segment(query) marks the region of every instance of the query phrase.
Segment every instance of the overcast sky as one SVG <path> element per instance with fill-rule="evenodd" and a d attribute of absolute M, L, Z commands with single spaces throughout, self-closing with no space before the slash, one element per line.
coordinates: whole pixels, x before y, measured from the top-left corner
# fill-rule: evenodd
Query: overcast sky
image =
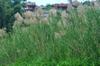
<path fill-rule="evenodd" d="M 61 3 L 68 3 L 68 0 L 26 0 L 29 1 L 34 2 L 38 5 L 44 5 L 48 4 Z M 87 1 L 85 0 L 77 0 L 80 1 Z"/>

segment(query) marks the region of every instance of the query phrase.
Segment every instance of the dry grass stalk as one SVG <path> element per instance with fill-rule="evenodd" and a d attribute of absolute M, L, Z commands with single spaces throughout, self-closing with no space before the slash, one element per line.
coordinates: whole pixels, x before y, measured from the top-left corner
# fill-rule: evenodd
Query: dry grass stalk
<path fill-rule="evenodd" d="M 24 22 L 19 21 L 15 21 L 13 27 L 14 28 L 21 26 L 20 27 L 22 26 Z"/>
<path fill-rule="evenodd" d="M 66 11 L 63 11 L 61 14 L 61 19 L 63 23 L 64 26 L 66 26 L 66 25 L 68 21 L 67 21 L 69 18 L 68 12 L 67 14 Z"/>
<path fill-rule="evenodd" d="M 74 9 L 72 5 L 70 4 L 68 4 L 67 11 L 72 11 L 70 10 Z"/>
<path fill-rule="evenodd" d="M 53 33 L 55 34 L 55 38 L 57 39 L 60 38 L 65 35 L 65 32 L 64 31 L 61 31 Z"/>
<path fill-rule="evenodd" d="M 41 22 L 42 19 L 44 14 L 44 10 L 41 8 L 37 8 L 34 13 L 35 17 L 35 19 L 37 22 Z"/>
<path fill-rule="evenodd" d="M 35 24 L 37 21 L 35 18 L 33 19 L 26 19 L 24 20 L 24 24 L 28 26 L 29 25 Z"/>
<path fill-rule="evenodd" d="M 16 13 L 15 16 L 16 19 L 14 23 L 13 28 L 15 28 L 17 26 L 21 26 L 23 24 L 24 20 L 24 18 L 18 13 Z"/>
<path fill-rule="evenodd" d="M 49 16 L 56 16 L 57 14 L 57 10 L 53 8 L 49 11 Z"/>
<path fill-rule="evenodd" d="M 29 11 L 25 11 L 27 12 L 23 13 L 23 17 L 26 19 L 32 19 L 33 17 L 33 12 Z"/>
<path fill-rule="evenodd" d="M 68 13 L 65 12 L 67 11 L 63 11 L 61 14 L 61 18 L 64 19 L 68 19 Z"/>
<path fill-rule="evenodd" d="M 41 22 L 45 24 L 49 24 L 49 22 L 48 17 L 46 17 L 42 19 Z"/>
<path fill-rule="evenodd" d="M 82 5 L 80 5 L 77 9 L 78 15 L 81 17 L 83 17 L 85 13 L 85 7 Z"/>
<path fill-rule="evenodd" d="M 35 14 L 38 18 L 39 17 L 43 16 L 44 10 L 42 8 L 38 8 L 35 10 Z"/>
<path fill-rule="evenodd" d="M 5 29 L 4 27 L 4 29 L 0 29 L 0 38 L 2 38 L 6 36 L 7 35 Z"/>
<path fill-rule="evenodd" d="M 17 21 L 23 21 L 23 17 L 17 12 L 15 15 L 16 22 Z"/>
<path fill-rule="evenodd" d="M 29 25 L 33 24 L 37 22 L 36 14 L 30 11 L 28 11 L 24 13 L 23 16 L 25 17 L 24 22 L 25 25 Z"/>

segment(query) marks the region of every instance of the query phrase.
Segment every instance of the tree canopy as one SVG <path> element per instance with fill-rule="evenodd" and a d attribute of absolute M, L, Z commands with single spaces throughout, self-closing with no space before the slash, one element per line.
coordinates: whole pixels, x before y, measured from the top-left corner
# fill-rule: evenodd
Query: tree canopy
<path fill-rule="evenodd" d="M 5 31 L 9 32 L 12 28 L 12 26 L 15 20 L 14 15 L 16 12 L 20 12 L 21 8 L 21 2 L 26 0 L 0 0 L 0 28 L 4 28 L 4 26 L 7 30 Z"/>

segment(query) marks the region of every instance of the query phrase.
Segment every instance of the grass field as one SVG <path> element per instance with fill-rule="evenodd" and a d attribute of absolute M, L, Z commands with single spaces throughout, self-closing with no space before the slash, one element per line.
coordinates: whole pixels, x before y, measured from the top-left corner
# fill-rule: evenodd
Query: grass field
<path fill-rule="evenodd" d="M 2 39 L 0 39 L 0 65 L 3 66 L 100 66 L 100 10 L 91 9 L 87 9 L 83 15 L 79 16 L 77 12 L 75 11 L 71 11 L 69 14 L 69 18 L 70 19 L 66 20 L 66 24 L 63 24 L 63 23 L 60 16 L 54 16 L 49 20 L 49 24 L 41 23 L 35 24 L 28 27 L 16 27 L 13 32 L 14 33 L 11 33 L 6 37 Z M 60 26 L 59 24 L 58 26 L 58 22 L 61 22 Z"/>

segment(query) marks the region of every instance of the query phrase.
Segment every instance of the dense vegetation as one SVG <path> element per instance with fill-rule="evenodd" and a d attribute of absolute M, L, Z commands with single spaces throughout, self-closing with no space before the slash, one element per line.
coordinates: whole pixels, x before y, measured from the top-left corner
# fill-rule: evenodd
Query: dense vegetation
<path fill-rule="evenodd" d="M 97 9 L 93 7 L 86 7 L 86 8 L 82 10 L 80 9 L 78 13 L 78 9 L 74 9 L 70 10 L 69 9 L 68 16 L 66 15 L 65 21 L 64 23 L 61 17 L 61 13 L 57 12 L 57 15 L 51 15 L 48 20 L 48 23 L 45 23 L 40 20 L 42 19 L 38 20 L 41 21 L 34 24 L 26 26 L 25 25 L 21 26 L 16 26 L 12 32 L 12 27 L 15 21 L 14 14 L 18 12 L 21 13 L 22 1 L 26 1 L 24 0 L 0 0 L 0 29 L 5 28 L 6 28 L 6 32 L 11 32 L 6 34 L 6 36 L 2 38 L 0 36 L 0 66 L 100 66 L 100 9 Z M 49 9 L 47 9 L 48 11 L 51 7 L 51 5 L 47 5 L 46 7 Z M 88 1 L 87 3 L 86 1 L 85 4 L 89 5 Z M 73 0 L 69 0 L 71 1 Z"/>
<path fill-rule="evenodd" d="M 21 6 L 22 8 L 21 4 L 22 6 L 21 2 L 26 0 L 0 0 L 0 28 L 6 28 L 7 33 L 8 32 L 12 30 L 12 27 L 15 20 L 14 15 L 15 14 L 18 12 L 20 13 L 21 11 Z"/>
<path fill-rule="evenodd" d="M 83 14 L 78 15 L 77 11 L 74 10 L 69 12 L 69 16 L 67 20 L 66 21 L 66 25 L 62 23 L 60 15 L 54 16 L 53 15 L 49 21 L 49 24 L 41 23 L 34 24 L 28 27 L 16 27 L 11 35 L 8 36 L 2 39 L 0 39 L 0 65 L 3 66 L 99 66 L 100 64 L 100 26 L 100 10 L 96 10 L 93 8 L 87 8 Z M 61 25 L 58 25 L 59 20 L 61 23 Z"/>

